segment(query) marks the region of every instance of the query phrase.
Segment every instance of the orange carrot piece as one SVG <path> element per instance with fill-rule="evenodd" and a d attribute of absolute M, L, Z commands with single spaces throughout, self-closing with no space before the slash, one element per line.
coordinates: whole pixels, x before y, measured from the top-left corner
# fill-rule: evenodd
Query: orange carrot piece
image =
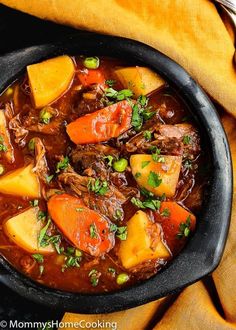
<path fill-rule="evenodd" d="M 110 232 L 110 222 L 98 213 L 86 207 L 81 199 L 67 194 L 61 194 L 59 195 L 53 195 L 48 202 L 48 210 L 51 217 L 54 222 L 65 236 L 70 240 L 75 247 L 94 256 L 100 256 L 109 251 L 113 248 L 115 241 L 113 232 Z"/>
<path fill-rule="evenodd" d="M 100 69 L 84 69 L 84 70 L 77 73 L 78 75 L 78 77 L 83 86 L 87 86 L 86 87 L 93 84 L 97 84 L 104 85 L 105 88 L 105 77 L 103 73 Z"/>
<path fill-rule="evenodd" d="M 192 232 L 195 228 L 196 224 L 196 217 L 190 212 L 175 202 L 163 202 L 162 204 L 161 202 L 160 213 L 162 219 L 161 221 L 163 224 L 167 220 L 171 223 L 172 229 L 172 231 L 176 233 L 174 234 L 179 234 L 180 229 L 179 227 L 181 223 L 186 223 L 188 216 L 190 219 L 190 226 L 189 228 Z"/>
<path fill-rule="evenodd" d="M 128 101 L 124 100 L 92 113 L 79 118 L 73 122 L 67 125 L 67 133 L 72 141 L 77 144 L 97 143 L 99 142 L 106 141 L 112 138 L 117 137 L 124 132 L 130 128 L 131 123 L 132 111 L 132 107 Z"/>

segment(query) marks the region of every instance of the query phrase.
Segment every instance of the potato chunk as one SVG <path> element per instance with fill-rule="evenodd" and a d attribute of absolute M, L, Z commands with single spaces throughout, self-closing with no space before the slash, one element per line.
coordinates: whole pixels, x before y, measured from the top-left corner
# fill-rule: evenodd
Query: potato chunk
<path fill-rule="evenodd" d="M 174 196 L 180 172 L 182 160 L 182 156 L 158 156 L 156 161 L 154 161 L 152 155 L 144 154 L 137 154 L 130 157 L 130 164 L 133 175 L 137 182 L 139 186 L 144 188 L 158 196 L 165 194 L 168 198 Z"/>
<path fill-rule="evenodd" d="M 56 100 L 59 97 L 67 90 L 72 80 L 74 73 L 75 68 L 72 59 L 68 56 L 61 56 L 44 61 L 40 63 L 34 64 L 27 66 L 27 69 L 31 91 L 33 96 L 34 103 L 36 108 L 41 108 Z"/>
<path fill-rule="evenodd" d="M 13 171 L 5 175 L 0 178 L 0 193 L 8 194 L 12 195 L 21 196 L 27 196 L 33 198 L 39 198 L 40 196 L 40 184 L 37 175 L 32 171 L 33 167 L 33 163 Z"/>
<path fill-rule="evenodd" d="M 151 222 L 146 213 L 142 211 L 137 211 L 135 215 L 128 221 L 127 226 L 127 230 L 128 234 L 126 240 L 121 242 L 119 252 L 119 256 L 123 266 L 128 269 L 136 266 L 141 263 L 151 259 L 166 258 L 170 257 L 170 253 L 161 240 L 159 225 Z"/>
<path fill-rule="evenodd" d="M 54 248 L 50 245 L 43 247 L 38 247 L 38 238 L 40 231 L 44 225 L 41 221 L 38 221 L 37 216 L 39 210 L 38 206 L 33 208 L 30 208 L 23 212 L 14 216 L 5 222 L 3 226 L 5 232 L 10 239 L 17 245 L 23 249 L 31 253 L 47 253 L 54 252 Z"/>
<path fill-rule="evenodd" d="M 148 94 L 157 89 L 165 85 L 165 82 L 159 75 L 148 68 L 144 67 L 140 67 L 136 66 L 137 67 L 128 67 L 119 69 L 114 72 L 124 87 L 132 90 L 136 98 L 137 96 Z"/>

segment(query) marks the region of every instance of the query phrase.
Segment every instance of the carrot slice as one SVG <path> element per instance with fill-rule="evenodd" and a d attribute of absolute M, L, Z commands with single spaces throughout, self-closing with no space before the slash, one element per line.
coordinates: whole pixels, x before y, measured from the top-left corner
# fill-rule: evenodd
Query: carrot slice
<path fill-rule="evenodd" d="M 114 233 L 110 231 L 110 222 L 98 213 L 86 207 L 81 199 L 67 194 L 62 194 L 60 195 L 53 195 L 48 202 L 48 210 L 52 219 L 65 236 L 70 240 L 75 247 L 94 256 L 100 256 L 109 251 L 113 248 L 115 240 L 114 239 Z"/>
<path fill-rule="evenodd" d="M 103 73 L 100 69 L 85 69 L 79 72 L 78 73 L 78 77 L 83 86 L 87 86 L 86 87 L 93 84 L 98 84 L 106 86 L 105 85 L 105 77 Z"/>
<path fill-rule="evenodd" d="M 157 222 L 161 223 L 164 234 L 164 237 L 168 245 L 172 251 L 176 251 L 180 249 L 183 245 L 185 241 L 189 234 L 194 231 L 196 224 L 196 217 L 190 212 L 178 204 L 179 203 L 168 201 L 170 202 L 161 202 L 160 212 L 155 212 L 155 218 Z"/>
<path fill-rule="evenodd" d="M 127 130 L 128 130 L 131 124 L 132 111 L 132 107 L 128 101 L 124 100 L 92 113 L 79 118 L 67 126 L 67 132 L 70 138 L 74 143 L 79 144 L 96 143 L 109 140 L 110 139 L 118 136 Z"/>

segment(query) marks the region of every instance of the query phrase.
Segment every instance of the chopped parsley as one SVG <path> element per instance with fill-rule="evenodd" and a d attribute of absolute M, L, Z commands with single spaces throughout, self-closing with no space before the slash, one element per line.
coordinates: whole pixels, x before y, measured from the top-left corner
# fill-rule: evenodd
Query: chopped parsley
<path fill-rule="evenodd" d="M 147 180 L 149 186 L 153 188 L 157 188 L 162 182 L 162 178 L 161 180 L 160 175 L 155 173 L 156 172 L 151 171 L 149 174 L 148 178 L 148 182 Z"/>
<path fill-rule="evenodd" d="M 97 233 L 97 229 L 95 225 L 96 224 L 91 224 L 90 227 L 90 237 L 93 238 L 97 238 L 98 237 Z"/>
<path fill-rule="evenodd" d="M 116 80 L 109 79 L 105 81 L 105 84 L 110 87 L 112 88 L 116 82 Z"/>
<path fill-rule="evenodd" d="M 40 221 L 45 221 L 46 219 L 46 214 L 47 216 L 46 212 L 39 210 L 39 211 L 37 215 L 37 219 Z"/>
<path fill-rule="evenodd" d="M 89 191 L 91 191 L 95 193 L 96 194 L 100 195 L 104 195 L 109 191 L 108 182 L 104 180 L 105 181 L 101 181 L 98 179 L 90 179 L 87 186 Z"/>
<path fill-rule="evenodd" d="M 142 169 L 149 165 L 150 161 L 142 161 L 141 166 Z"/>
<path fill-rule="evenodd" d="M 146 141 L 150 141 L 152 138 L 152 132 L 147 130 L 143 132 L 143 135 Z"/>
<path fill-rule="evenodd" d="M 137 180 L 140 176 L 141 178 L 141 174 L 142 173 L 138 172 L 134 175 Z"/>
<path fill-rule="evenodd" d="M 96 287 L 98 285 L 99 281 L 99 276 L 100 278 L 101 273 L 99 273 L 96 269 L 92 269 L 89 273 L 88 275 L 90 279 L 90 282 L 93 287 Z"/>
<path fill-rule="evenodd" d="M 186 145 L 190 144 L 191 140 L 191 136 L 185 135 L 183 138 L 183 144 Z"/>
<path fill-rule="evenodd" d="M 8 150 L 6 145 L 4 144 L 4 140 L 2 136 L 0 136 L 0 151 L 2 151 L 6 152 Z"/>
<path fill-rule="evenodd" d="M 66 155 L 66 157 L 62 157 L 64 158 L 58 162 L 56 168 L 56 173 L 58 173 L 62 170 L 64 170 L 68 167 L 69 163 L 69 159 Z"/>
<path fill-rule="evenodd" d="M 46 178 L 46 182 L 49 183 L 51 182 L 54 176 L 55 175 L 50 175 L 49 177 L 47 174 Z"/>
<path fill-rule="evenodd" d="M 44 239 L 46 235 L 46 233 L 51 223 L 51 219 L 48 219 L 47 223 L 40 231 L 38 241 L 38 245 L 42 247 L 44 247 L 45 246 Z"/>
<path fill-rule="evenodd" d="M 161 203 L 160 201 L 156 199 L 152 199 L 150 198 L 143 201 L 140 200 L 140 199 L 133 197 L 132 197 L 131 201 L 133 205 L 134 205 L 138 208 L 143 209 L 148 208 L 154 211 L 159 210 Z"/>
<path fill-rule="evenodd" d="M 64 272 L 65 270 L 66 269 L 72 267 L 80 268 L 80 263 L 82 259 L 82 252 L 79 250 L 69 246 L 64 253 L 65 257 L 65 263 L 62 267 L 61 271 Z"/>
<path fill-rule="evenodd" d="M 142 128 L 143 122 L 151 118 L 155 115 L 156 111 L 152 112 L 150 111 L 151 107 L 148 107 L 148 100 L 149 100 L 146 96 L 142 95 L 137 99 L 137 101 L 133 106 L 133 111 L 132 115 L 131 124 L 137 132 L 138 131 Z"/>
<path fill-rule="evenodd" d="M 177 238 L 182 239 L 180 238 L 187 237 L 191 234 L 190 233 L 191 219 L 189 215 L 186 220 L 186 222 L 181 222 L 179 226 L 179 233 L 177 234 Z"/>
<path fill-rule="evenodd" d="M 127 226 L 123 226 L 121 227 L 117 227 L 116 233 L 116 237 L 118 237 L 121 241 L 122 239 L 122 241 L 127 239 L 127 233 L 128 235 L 127 230 Z"/>
<path fill-rule="evenodd" d="M 165 217 L 169 217 L 170 215 L 170 210 L 166 208 L 161 212 L 161 216 Z"/>
<path fill-rule="evenodd" d="M 110 232 L 116 232 L 117 230 L 117 225 L 113 223 L 110 225 Z"/>
<path fill-rule="evenodd" d="M 119 227 L 115 224 L 113 222 L 110 226 L 110 232 L 114 232 L 116 233 L 116 237 L 117 237 L 121 240 L 126 240 L 127 238 L 127 226 L 123 226 Z"/>
<path fill-rule="evenodd" d="M 110 87 L 110 88 L 105 89 L 105 96 L 109 98 L 114 99 L 118 101 L 122 101 L 123 100 L 128 99 L 133 96 L 133 92 L 129 89 L 125 89 L 118 91 L 117 91 Z"/>
<path fill-rule="evenodd" d="M 153 155 L 152 153 L 152 158 L 155 162 L 164 163 L 165 163 L 165 158 L 164 157 L 159 155 L 155 153 Z"/>
<path fill-rule="evenodd" d="M 39 263 L 43 263 L 44 261 L 44 256 L 42 254 L 36 253 L 37 254 L 32 254 L 33 259 L 37 261 Z"/>
<path fill-rule="evenodd" d="M 112 164 L 114 157 L 110 155 L 106 156 L 104 156 L 103 159 L 108 160 L 107 165 L 111 167 L 112 165 Z"/>
<path fill-rule="evenodd" d="M 34 200 L 29 202 L 32 207 L 37 207 L 39 205 L 39 201 L 38 200 Z"/>
<path fill-rule="evenodd" d="M 118 208 L 115 212 L 114 216 L 113 216 L 115 220 L 121 220 L 123 216 L 123 210 L 119 209 Z"/>
<path fill-rule="evenodd" d="M 151 151 L 152 149 L 152 158 L 154 162 L 164 163 L 165 162 L 165 158 L 162 156 L 160 156 L 161 151 L 162 150 L 156 147 L 157 146 L 152 146 Z"/>

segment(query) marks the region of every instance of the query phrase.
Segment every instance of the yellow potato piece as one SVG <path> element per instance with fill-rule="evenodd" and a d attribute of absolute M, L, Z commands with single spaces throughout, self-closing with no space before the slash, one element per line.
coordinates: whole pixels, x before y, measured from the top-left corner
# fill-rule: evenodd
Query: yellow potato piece
<path fill-rule="evenodd" d="M 157 229 L 157 242 L 155 246 L 151 248 L 151 238 L 149 235 L 151 231 L 147 229 L 151 225 L 153 225 L 147 215 L 147 214 L 142 211 L 138 211 L 127 223 L 127 231 L 128 233 L 126 241 L 122 241 L 118 253 L 123 266 L 128 269 L 134 267 L 143 262 L 148 260 L 162 258 L 170 258 L 170 253 L 161 240 L 160 233 Z M 152 235 L 154 234 L 152 229 Z"/>
<path fill-rule="evenodd" d="M 4 223 L 3 228 L 8 237 L 17 245 L 23 249 L 31 253 L 47 253 L 54 252 L 54 248 L 50 245 L 46 247 L 38 247 L 38 239 L 40 231 L 44 225 L 42 222 L 37 219 L 37 215 L 39 210 L 38 206 L 33 208 L 30 208 L 23 212 L 11 218 Z"/>
<path fill-rule="evenodd" d="M 33 164 L 30 164 L 26 166 L 13 171 L 5 175 L 0 178 L 0 193 L 8 194 L 12 195 L 21 196 L 27 196 L 33 198 L 39 198 L 40 196 L 40 184 L 37 175 L 32 171 L 33 167 Z"/>
<path fill-rule="evenodd" d="M 74 74 L 74 65 L 72 59 L 68 56 L 62 56 L 54 58 L 39 63 L 27 66 L 27 70 L 29 79 L 29 82 L 35 105 L 36 108 L 41 108 L 56 100 L 59 97 L 67 90 L 73 78 Z"/>
<path fill-rule="evenodd" d="M 130 156 L 130 164 L 133 175 L 137 182 L 139 186 L 144 188 L 153 193 L 157 196 L 161 196 L 164 194 L 168 197 L 174 196 L 176 189 L 180 172 L 182 160 L 181 156 L 160 156 L 160 160 L 163 160 L 163 162 L 157 162 L 153 160 L 152 155 L 144 154 L 138 154 Z M 151 172 L 157 174 L 161 182 L 159 186 L 153 187 L 148 181 Z"/>
<path fill-rule="evenodd" d="M 150 93 L 155 90 L 165 85 L 165 82 L 159 75 L 148 68 L 144 67 L 140 67 L 136 66 L 137 67 L 132 67 L 122 68 L 114 71 L 117 77 L 120 81 L 124 87 L 132 90 L 136 98 L 141 95 L 145 95 Z"/>

